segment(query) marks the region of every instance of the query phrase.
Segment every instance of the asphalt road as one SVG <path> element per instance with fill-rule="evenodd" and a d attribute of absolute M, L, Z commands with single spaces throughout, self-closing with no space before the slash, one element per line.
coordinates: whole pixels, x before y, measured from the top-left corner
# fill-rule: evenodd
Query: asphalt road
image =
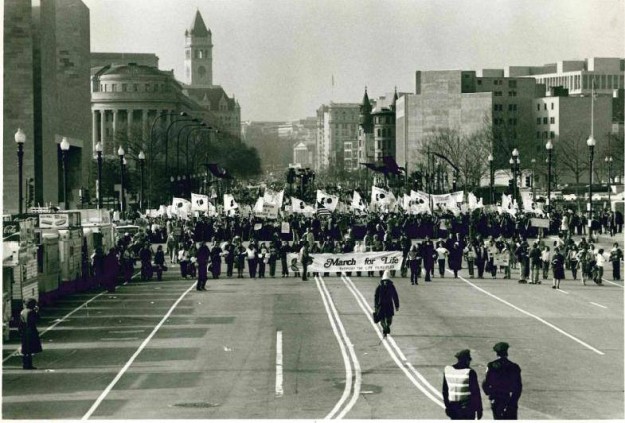
<path fill-rule="evenodd" d="M 454 352 L 466 348 L 472 349 L 472 366 L 483 381 L 487 363 L 496 357 L 491 347 L 500 340 L 510 343 L 510 358 L 522 366 L 524 387 L 518 415 L 523 419 L 624 419 L 623 282 L 584 286 L 578 281 L 562 281 L 561 290 L 551 290 L 550 283 L 523 285 L 513 280 L 435 278 L 432 282 L 411 286 L 408 279 L 395 278 L 401 305 L 393 323 L 391 336 L 382 342 L 379 325 L 372 324 L 369 315 L 378 278 L 330 276 L 304 281 L 288 278 L 209 280 L 206 293 L 196 291 L 191 280 L 179 279 L 176 267 L 171 267 L 164 282 L 131 282 L 113 294 L 93 292 L 73 295 L 43 311 L 39 326 L 45 351 L 35 357 L 36 371 L 21 371 L 21 358 L 13 355 L 17 341 L 3 344 L 3 376 L 2 417 L 9 419 L 218 419 L 222 418 L 261 419 L 285 418 L 300 419 L 346 418 L 355 419 L 445 419 L 440 393 L 443 367 L 454 362 Z M 483 396 L 484 419 L 492 419 L 487 398 Z"/>

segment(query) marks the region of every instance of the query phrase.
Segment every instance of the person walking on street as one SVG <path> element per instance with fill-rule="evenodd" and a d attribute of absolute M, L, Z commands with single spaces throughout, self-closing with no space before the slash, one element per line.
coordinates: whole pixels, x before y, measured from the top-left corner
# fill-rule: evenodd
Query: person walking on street
<path fill-rule="evenodd" d="M 564 256 L 560 252 L 560 250 L 557 246 L 554 251 L 554 255 L 552 259 L 552 264 L 553 282 L 552 289 L 559 289 L 560 281 L 565 278 L 564 270 L 565 262 Z"/>
<path fill-rule="evenodd" d="M 390 328 L 393 320 L 394 312 L 399 310 L 399 300 L 397 292 L 391 279 L 390 278 L 390 271 L 385 270 L 379 284 L 376 289 L 374 300 L 374 310 L 379 321 L 382 326 L 384 339 L 391 332 Z"/>
<path fill-rule="evenodd" d="M 518 404 L 522 391 L 521 368 L 515 363 L 511 362 L 508 358 L 508 354 L 509 344 L 505 342 L 499 342 L 492 347 L 499 359 L 488 363 L 486 376 L 482 386 L 485 394 L 489 396 L 494 419 L 499 420 L 514 420 L 518 419 Z"/>
<path fill-rule="evenodd" d="M 42 352 L 42 347 L 40 337 L 36 325 L 38 317 L 38 311 L 37 300 L 33 298 L 28 298 L 24 304 L 24 309 L 20 312 L 19 330 L 21 341 L 21 351 L 24 370 L 33 370 L 37 368 L 33 366 L 33 354 Z"/>
<path fill-rule="evenodd" d="M 288 241 L 283 241 L 282 244 L 279 249 L 279 255 L 281 263 L 282 277 L 288 277 L 289 275 L 288 260 L 288 255 L 291 251 L 291 247 L 289 246 Z"/>
<path fill-rule="evenodd" d="M 444 369 L 443 387 L 442 392 L 446 415 L 453 420 L 468 420 L 481 419 L 483 414 L 480 389 L 476 372 L 470 366 L 471 357 L 470 350 L 466 349 L 456 353 L 457 363 L 452 366 L 447 365 Z"/>
<path fill-rule="evenodd" d="M 615 242 L 611 250 L 609 259 L 612 264 L 612 277 L 613 281 L 620 281 L 621 277 L 620 272 L 621 261 L 623 260 L 623 253 L 619 246 L 617 242 Z"/>
<path fill-rule="evenodd" d="M 540 275 L 542 264 L 541 256 L 541 252 L 536 241 L 534 243 L 531 249 L 530 248 L 529 256 L 531 267 L 531 279 L 530 284 L 536 284 L 540 283 Z"/>
<path fill-rule="evenodd" d="M 197 252 L 196 258 L 198 265 L 198 278 L 196 288 L 196 290 L 201 291 L 207 290 L 205 287 L 207 280 L 208 263 L 210 255 L 210 250 L 204 241 L 201 245 Z"/>
<path fill-rule="evenodd" d="M 299 252 L 299 259 L 302 264 L 302 271 L 301 278 L 302 276 L 302 281 L 307 281 L 308 271 L 307 269 L 309 264 L 310 256 L 308 249 L 308 243 L 305 241 L 303 241 L 303 244 Z"/>
<path fill-rule="evenodd" d="M 412 285 L 418 285 L 418 279 L 420 271 L 420 264 L 421 258 L 418 254 L 417 247 L 413 245 L 407 255 L 406 260 L 406 264 L 410 270 L 410 279 Z"/>
<path fill-rule="evenodd" d="M 157 276 L 157 280 L 160 281 L 162 280 L 162 273 L 165 269 L 165 255 L 163 251 L 163 249 L 161 245 L 159 245 L 155 254 L 154 259 L 154 265 Z"/>

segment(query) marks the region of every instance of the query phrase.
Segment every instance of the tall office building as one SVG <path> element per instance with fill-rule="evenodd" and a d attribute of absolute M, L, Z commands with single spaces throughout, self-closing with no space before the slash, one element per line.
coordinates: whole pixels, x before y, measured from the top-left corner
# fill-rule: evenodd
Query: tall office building
<path fill-rule="evenodd" d="M 26 135 L 23 175 L 26 183 L 32 179 L 33 199 L 35 204 L 57 204 L 63 201 L 63 176 L 61 155 L 59 147 L 62 138 L 66 137 L 71 147 L 68 152 L 68 194 L 69 208 L 75 206 L 78 200 L 78 190 L 87 184 L 92 157 L 90 137 L 91 131 L 91 120 L 89 114 L 90 95 L 89 91 L 90 43 L 89 10 L 80 0 L 62 0 L 41 2 L 33 6 L 30 1 L 8 0 L 4 2 L 4 70 L 3 189 L 4 211 L 13 212 L 18 211 L 17 188 L 17 160 L 15 153 L 14 133 L 20 126 Z"/>
<path fill-rule="evenodd" d="M 331 103 L 327 105 L 322 105 L 317 111 L 317 125 L 316 158 L 315 168 L 318 170 L 331 169 L 335 172 L 358 170 L 358 130 L 360 111 L 360 105 L 356 103 Z"/>
<path fill-rule="evenodd" d="M 402 95 L 397 101 L 396 118 L 396 161 L 401 164 L 407 163 L 410 170 L 427 163 L 426 152 L 428 142 L 442 131 L 452 130 L 465 137 L 485 131 L 493 143 L 492 148 L 496 167 L 501 168 L 506 167 L 512 148 L 518 148 L 521 152 L 521 157 L 528 157 L 529 152 L 534 147 L 526 141 L 533 139 L 534 128 L 532 107 L 534 98 L 544 95 L 544 87 L 537 84 L 533 78 L 507 78 L 503 76 L 503 70 L 485 70 L 479 78 L 474 71 L 457 71 L 416 71 L 415 94 Z"/>

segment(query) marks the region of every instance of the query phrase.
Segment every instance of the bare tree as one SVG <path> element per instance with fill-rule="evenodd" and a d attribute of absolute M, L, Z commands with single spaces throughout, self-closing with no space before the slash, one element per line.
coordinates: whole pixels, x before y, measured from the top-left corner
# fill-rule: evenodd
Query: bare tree
<path fill-rule="evenodd" d="M 566 133 L 560 136 L 558 140 L 554 144 L 554 151 L 558 161 L 558 170 L 563 176 L 567 174 L 573 176 L 576 185 L 579 185 L 582 175 L 589 170 L 589 155 L 588 148 L 586 144 L 586 135 L 578 131 Z"/>

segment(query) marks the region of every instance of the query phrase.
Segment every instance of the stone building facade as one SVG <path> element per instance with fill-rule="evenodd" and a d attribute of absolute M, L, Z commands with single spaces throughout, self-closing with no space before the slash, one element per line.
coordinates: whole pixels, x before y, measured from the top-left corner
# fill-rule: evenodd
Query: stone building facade
<path fill-rule="evenodd" d="M 332 102 L 328 105 L 322 105 L 317 111 L 317 130 L 316 161 L 315 166 L 316 170 L 332 169 L 337 172 L 358 170 L 358 131 L 360 111 L 360 105 L 356 103 L 336 103 Z"/>
<path fill-rule="evenodd" d="M 4 208 L 5 212 L 14 212 L 18 210 L 17 190 L 17 160 L 15 156 L 14 133 L 20 126 L 26 135 L 23 181 L 33 180 L 35 204 L 59 204 L 62 200 L 62 181 L 63 175 L 59 145 L 64 136 L 70 143 L 68 154 L 68 207 L 74 207 L 78 200 L 78 190 L 88 178 L 92 154 L 90 141 L 91 123 L 89 116 L 89 53 L 90 43 L 89 10 L 80 0 L 60 0 L 35 4 L 18 0 L 6 0 L 4 4 L 4 73 L 3 186 Z"/>

